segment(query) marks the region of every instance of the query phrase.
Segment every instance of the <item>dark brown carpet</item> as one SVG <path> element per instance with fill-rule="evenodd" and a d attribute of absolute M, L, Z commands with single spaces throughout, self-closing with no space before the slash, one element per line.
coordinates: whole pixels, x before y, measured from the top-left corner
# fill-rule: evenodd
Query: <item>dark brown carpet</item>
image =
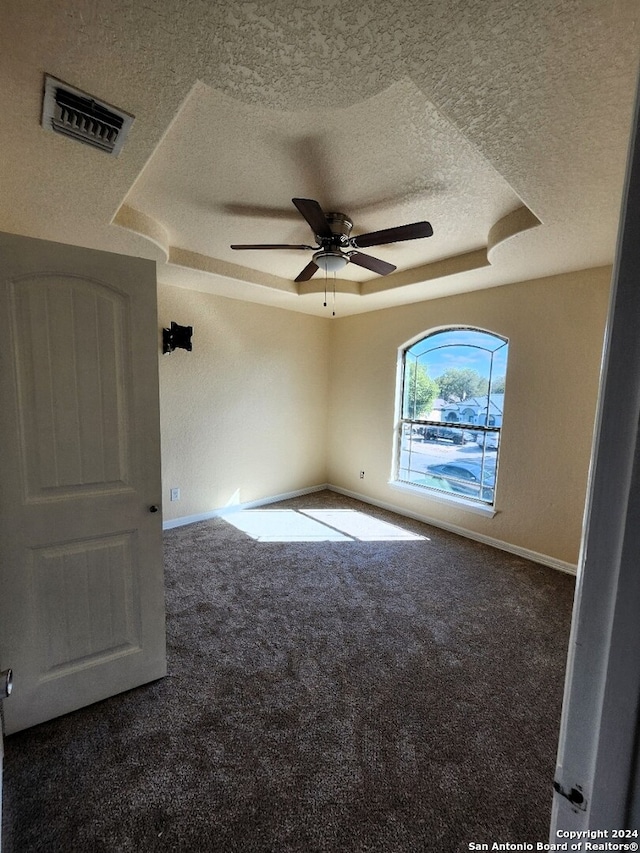
<path fill-rule="evenodd" d="M 470 841 L 546 842 L 574 579 L 559 572 L 329 492 L 321 492 L 268 507 L 264 510 L 334 507 L 362 511 L 429 538 L 412 541 L 260 542 L 220 518 L 165 533 L 169 668 L 168 678 L 6 739 L 4 853 L 102 851 L 219 851 L 223 853 L 401 853 L 468 850 Z"/>

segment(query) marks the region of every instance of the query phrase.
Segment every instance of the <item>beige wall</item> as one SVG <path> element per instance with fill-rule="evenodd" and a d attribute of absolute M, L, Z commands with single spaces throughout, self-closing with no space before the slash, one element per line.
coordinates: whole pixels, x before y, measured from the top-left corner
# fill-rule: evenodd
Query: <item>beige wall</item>
<path fill-rule="evenodd" d="M 328 481 L 335 486 L 443 523 L 569 564 L 577 563 L 611 272 L 607 267 L 492 289 L 339 319 L 332 324 Z M 389 485 L 394 429 L 395 395 L 398 348 L 421 332 L 448 325 L 466 325 L 486 329 L 507 337 L 510 345 L 495 517 L 490 519 L 420 495 L 409 494 Z"/>
<path fill-rule="evenodd" d="M 326 483 L 456 529 L 563 563 L 577 563 L 611 270 L 601 268 L 344 318 L 323 319 L 169 286 L 159 286 L 159 325 L 168 326 L 171 321 L 194 326 L 194 352 L 178 351 L 160 358 L 160 373 L 164 520 L 171 521 Z M 438 327 L 458 324 L 483 328 L 508 337 L 510 348 L 495 518 L 488 518 L 432 499 L 398 490 L 389 484 L 393 446 L 398 348 L 418 334 Z M 169 488 L 181 488 L 181 501 L 169 502 Z"/>
<path fill-rule="evenodd" d="M 192 353 L 181 350 L 160 357 L 160 382 L 164 520 L 207 513 L 230 504 L 248 502 L 326 482 L 327 370 L 329 325 L 327 320 L 174 287 L 159 286 L 159 326 L 168 327 L 171 321 L 194 327 Z M 181 501 L 169 502 L 169 491 L 173 487 L 181 488 Z"/>

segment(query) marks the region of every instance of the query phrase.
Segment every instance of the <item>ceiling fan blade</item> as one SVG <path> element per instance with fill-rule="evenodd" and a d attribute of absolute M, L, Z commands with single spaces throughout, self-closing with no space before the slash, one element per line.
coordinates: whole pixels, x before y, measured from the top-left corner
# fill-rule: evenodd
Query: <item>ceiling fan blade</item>
<path fill-rule="evenodd" d="M 331 238 L 333 235 L 320 204 L 316 201 L 312 199 L 293 198 L 292 201 L 298 210 L 312 228 L 314 235 L 321 237 Z"/>
<path fill-rule="evenodd" d="M 357 252 L 354 252 L 349 255 L 351 262 L 357 265 L 368 269 L 381 275 L 386 275 L 396 270 L 396 266 L 374 257 Z"/>
<path fill-rule="evenodd" d="M 419 222 L 368 233 L 351 238 L 349 244 L 356 248 L 363 248 L 397 242 L 433 236 L 433 229 L 429 222 L 422 221 Z"/>
<path fill-rule="evenodd" d="M 296 282 L 309 281 L 315 273 L 319 268 L 315 262 L 311 261 L 302 271 L 295 279 Z"/>
<path fill-rule="evenodd" d="M 261 250 L 266 249 L 298 249 L 313 250 L 318 247 L 313 247 L 308 245 L 296 244 L 232 244 L 229 248 L 236 250 L 253 249 L 257 249 Z"/>

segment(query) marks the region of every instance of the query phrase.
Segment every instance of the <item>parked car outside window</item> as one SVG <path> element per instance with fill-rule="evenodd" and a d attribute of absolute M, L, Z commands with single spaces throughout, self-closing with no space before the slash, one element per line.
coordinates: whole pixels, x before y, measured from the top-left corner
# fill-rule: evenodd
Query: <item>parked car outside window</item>
<path fill-rule="evenodd" d="M 447 490 L 451 487 L 453 491 L 475 497 L 480 497 L 484 500 L 492 500 L 495 483 L 495 471 L 484 468 L 484 473 L 481 465 L 473 462 L 454 462 L 456 463 L 433 464 L 428 466 L 427 470 L 430 475 L 445 481 Z"/>

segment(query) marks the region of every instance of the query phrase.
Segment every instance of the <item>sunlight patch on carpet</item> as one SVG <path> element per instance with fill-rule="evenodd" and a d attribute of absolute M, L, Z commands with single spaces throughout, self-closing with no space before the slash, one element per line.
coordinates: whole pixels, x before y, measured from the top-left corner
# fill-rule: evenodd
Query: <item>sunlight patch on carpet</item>
<path fill-rule="evenodd" d="M 375 518 L 363 512 L 346 509 L 302 509 L 298 510 L 286 509 L 258 509 L 246 510 L 223 517 L 225 521 L 260 542 L 372 541 L 401 541 L 424 540 L 429 541 L 427 537 L 411 532 L 393 524 Z"/>

